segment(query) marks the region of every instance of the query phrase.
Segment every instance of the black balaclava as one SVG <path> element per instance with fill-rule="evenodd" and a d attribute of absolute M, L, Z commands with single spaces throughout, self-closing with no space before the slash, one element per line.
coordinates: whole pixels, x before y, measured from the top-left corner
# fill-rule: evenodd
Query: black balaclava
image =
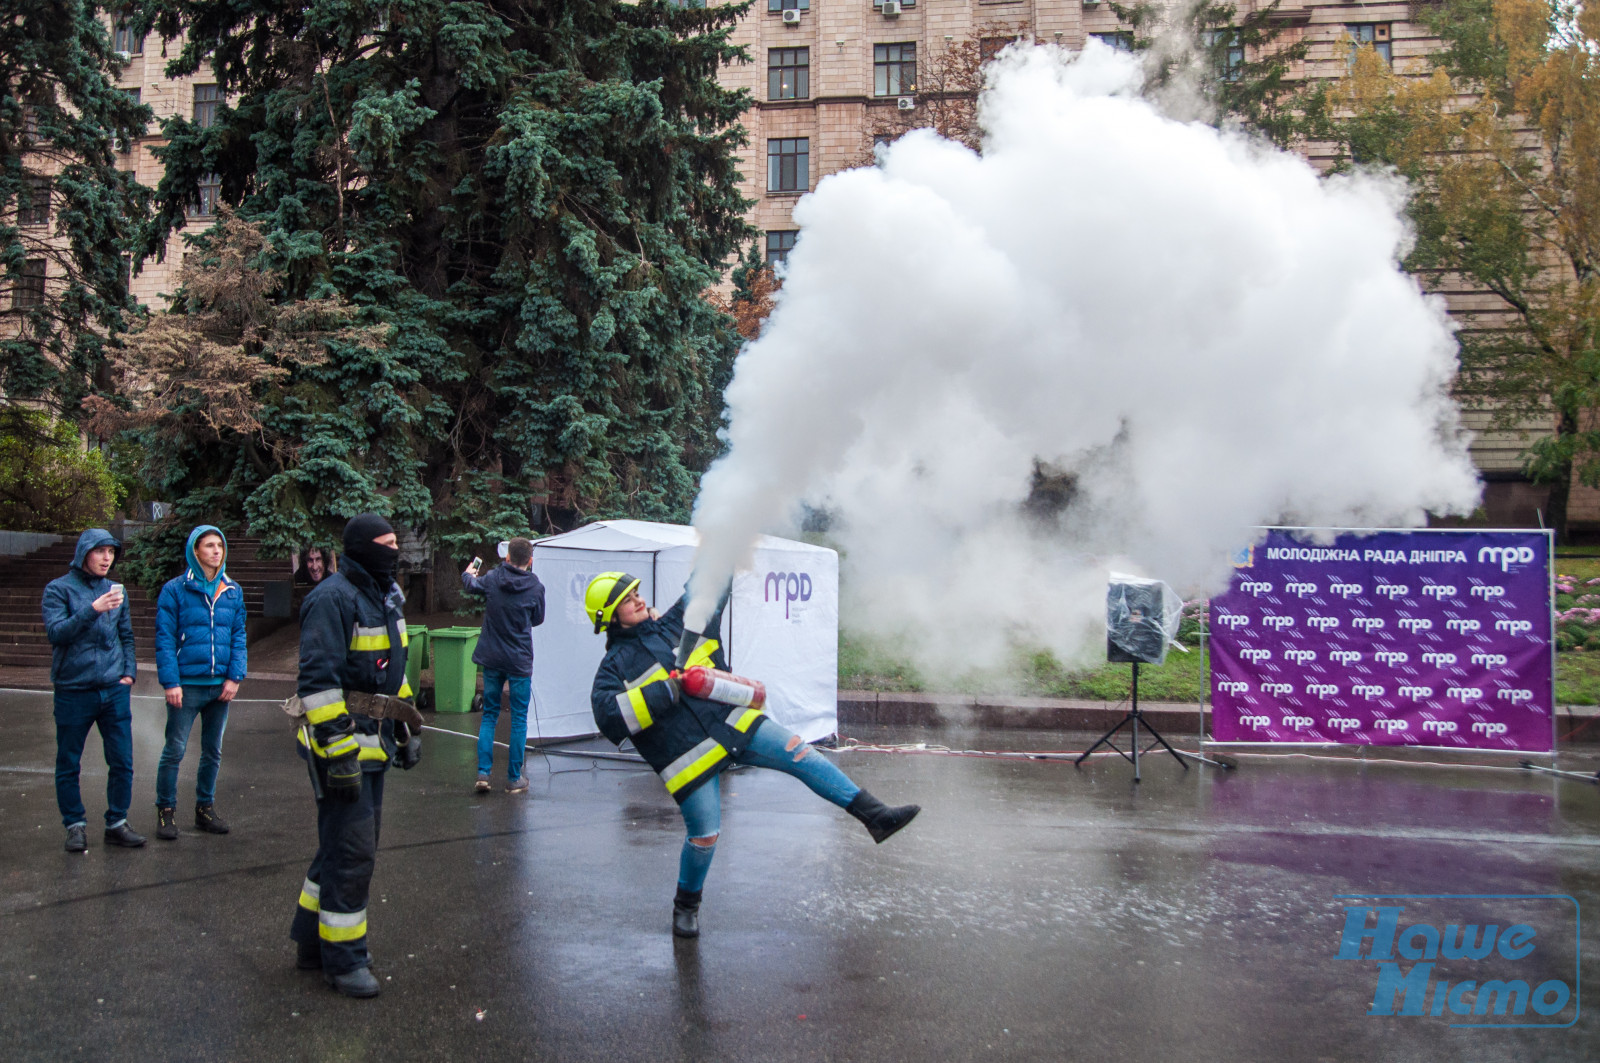
<path fill-rule="evenodd" d="M 378 544 L 372 540 L 395 531 L 387 520 L 378 514 L 366 513 L 351 519 L 343 532 L 343 549 L 346 556 L 354 560 L 373 577 L 381 592 L 385 592 L 393 581 L 399 552 L 397 548 Z"/>

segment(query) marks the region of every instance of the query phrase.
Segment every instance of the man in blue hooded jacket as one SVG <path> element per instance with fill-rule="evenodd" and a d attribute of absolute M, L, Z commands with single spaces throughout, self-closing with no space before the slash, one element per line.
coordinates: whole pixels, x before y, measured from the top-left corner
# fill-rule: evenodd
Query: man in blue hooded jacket
<path fill-rule="evenodd" d="M 69 853 L 86 851 L 87 821 L 79 784 L 81 758 L 90 728 L 98 727 L 108 768 L 104 839 L 107 846 L 140 847 L 146 840 L 127 825 L 133 780 L 130 689 L 137 674 L 131 616 L 120 584 L 113 584 L 108 575 L 121 554 L 121 543 L 102 528 L 82 532 L 69 573 L 48 583 L 42 598 L 43 623 L 53 650 L 51 672 L 57 740 L 55 781 L 58 804 L 67 833 L 65 848 Z"/>
<path fill-rule="evenodd" d="M 202 720 L 201 758 L 196 781 L 195 827 L 205 833 L 226 834 L 230 828 L 215 810 L 215 792 L 229 708 L 247 669 L 246 612 L 242 588 L 226 575 L 227 542 L 220 528 L 203 524 L 192 531 L 186 544 L 186 572 L 164 584 L 157 602 L 156 663 L 167 704 L 165 744 L 156 775 L 157 838 L 174 841 L 179 835 L 175 814 L 178 773 L 196 717 Z"/>
<path fill-rule="evenodd" d="M 523 793 L 529 788 L 524 771 L 533 660 L 531 629 L 543 623 L 545 610 L 545 588 L 532 570 L 532 541 L 518 537 L 508 541 L 505 563 L 479 579 L 475 561 L 462 575 L 464 590 L 488 597 L 481 633 L 472 660 L 484 669 L 484 703 L 479 735 L 476 792 L 483 793 L 490 790 L 494 737 L 501 704 L 501 688 L 508 690 L 510 721 L 507 793 Z"/>

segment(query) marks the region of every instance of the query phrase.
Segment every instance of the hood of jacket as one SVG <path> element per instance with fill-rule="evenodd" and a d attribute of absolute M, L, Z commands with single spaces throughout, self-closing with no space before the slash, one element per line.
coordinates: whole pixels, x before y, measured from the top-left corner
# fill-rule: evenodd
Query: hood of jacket
<path fill-rule="evenodd" d="M 542 584 L 530 569 L 523 569 L 506 562 L 502 562 L 499 575 L 500 586 L 506 591 L 514 593 L 520 593 L 533 590 Z"/>
<path fill-rule="evenodd" d="M 71 567 L 87 574 L 83 567 L 89 552 L 101 546 L 110 545 L 114 550 L 112 570 L 120 559 L 123 545 L 105 529 L 92 528 L 86 530 L 80 535 Z"/>
<path fill-rule="evenodd" d="M 213 591 L 215 587 L 226 575 L 228 545 L 226 537 L 220 528 L 210 525 L 200 525 L 193 529 L 188 537 L 185 549 L 185 556 L 188 574 L 198 582 L 209 585 Z M 195 554 L 195 548 L 199 539 L 208 534 L 216 534 L 222 541 L 224 552 L 222 563 L 218 569 L 215 580 L 207 580 L 204 571 Z"/>

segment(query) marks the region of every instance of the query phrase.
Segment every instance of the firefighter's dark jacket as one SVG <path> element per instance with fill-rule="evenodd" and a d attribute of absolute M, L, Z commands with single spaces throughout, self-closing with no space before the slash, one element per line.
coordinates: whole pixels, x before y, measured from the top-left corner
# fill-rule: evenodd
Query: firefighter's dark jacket
<path fill-rule="evenodd" d="M 395 749 L 392 720 L 376 721 L 363 716 L 349 717 L 345 703 L 346 690 L 412 697 L 406 674 L 407 641 L 402 606 L 405 598 L 395 584 L 380 591 L 374 579 L 354 560 L 341 556 L 339 571 L 324 578 L 306 597 L 301 608 L 300 662 L 297 692 L 306 710 L 314 750 L 319 756 L 336 755 L 328 752 L 346 731 L 346 718 L 353 722 L 363 771 L 384 771 Z M 298 742 L 302 756 L 306 754 L 306 732 L 301 728 Z"/>
<path fill-rule="evenodd" d="M 668 676 L 683 629 L 687 595 L 657 620 L 647 620 L 627 630 L 615 625 L 608 631 L 606 653 L 596 675 L 592 691 L 592 709 L 598 729 L 615 744 L 631 738 L 635 747 L 662 779 L 669 793 L 680 803 L 732 762 L 732 758 L 742 751 L 765 718 L 760 711 L 683 695 Z M 728 668 L 719 640 L 701 638 L 688 664 Z M 704 630 L 720 631 L 721 606 Z"/>

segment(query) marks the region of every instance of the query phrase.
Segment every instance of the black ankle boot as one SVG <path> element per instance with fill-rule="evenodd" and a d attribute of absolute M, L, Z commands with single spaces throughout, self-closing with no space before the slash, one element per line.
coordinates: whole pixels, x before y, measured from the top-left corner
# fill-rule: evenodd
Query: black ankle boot
<path fill-rule="evenodd" d="M 881 843 L 908 824 L 920 812 L 920 806 L 912 804 L 895 807 L 886 806 L 871 794 L 863 789 L 855 797 L 846 808 L 847 812 L 864 824 L 876 843 Z"/>
<path fill-rule="evenodd" d="M 675 897 L 673 907 L 672 930 L 674 936 L 682 938 L 698 938 L 698 912 L 703 891 L 688 891 L 679 886 Z"/>

